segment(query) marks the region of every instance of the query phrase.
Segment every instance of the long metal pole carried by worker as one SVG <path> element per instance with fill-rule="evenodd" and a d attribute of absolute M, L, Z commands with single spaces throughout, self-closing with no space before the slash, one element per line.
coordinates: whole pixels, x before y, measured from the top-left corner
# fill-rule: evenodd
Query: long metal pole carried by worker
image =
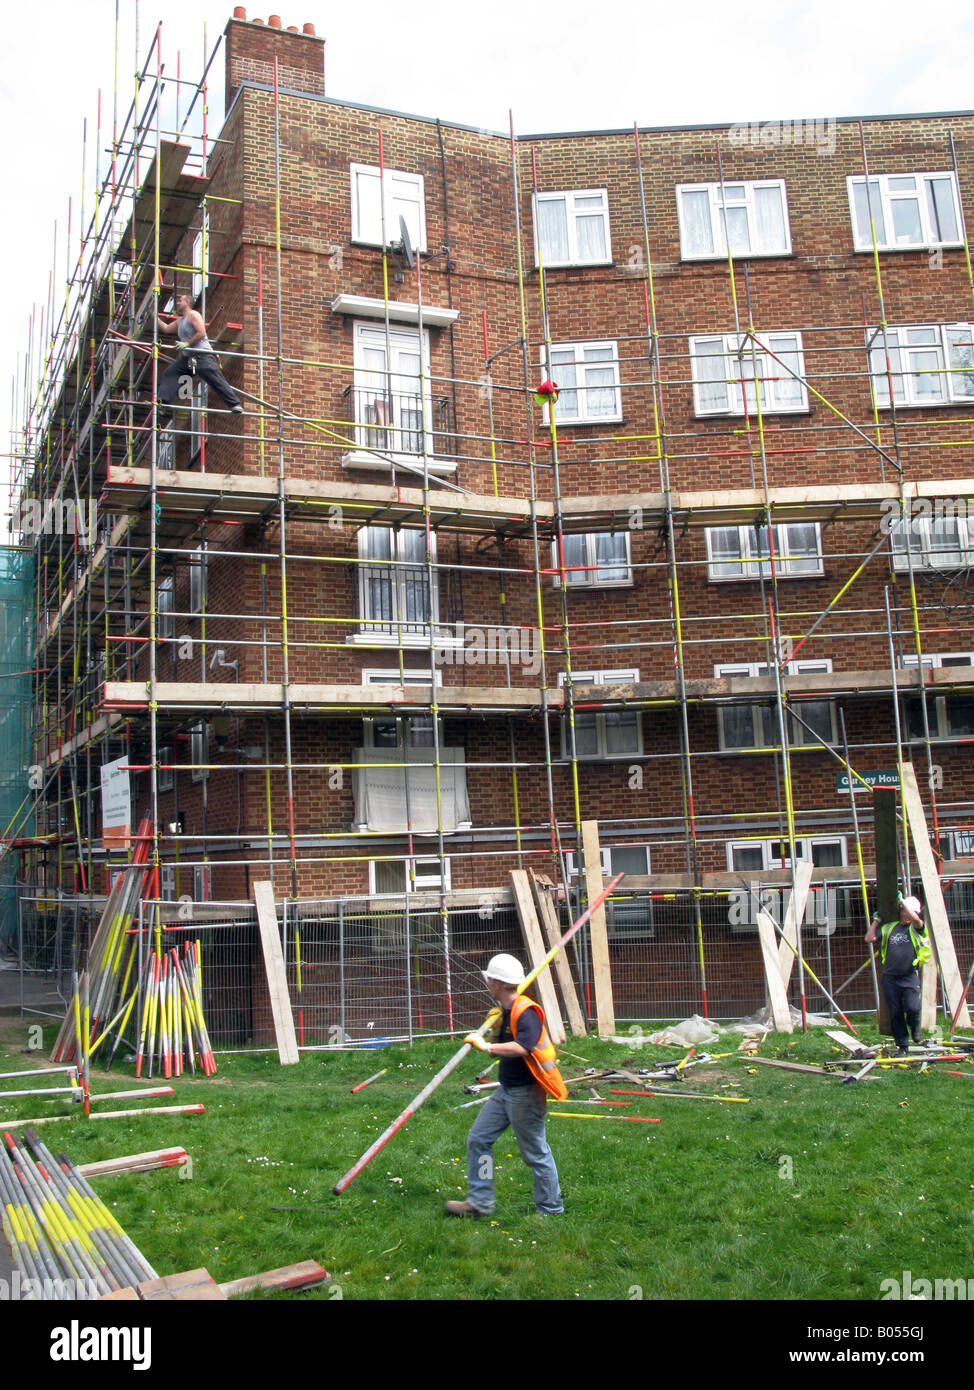
<path fill-rule="evenodd" d="M 471 1050 L 471 1045 L 465 1043 L 451 1059 L 432 1079 L 415 1098 L 334 1186 L 332 1190 L 338 1196 L 344 1191 L 455 1069 Z M 540 963 L 535 967 L 518 988 L 517 993 L 522 994 L 541 973 L 618 885 L 624 875 L 618 873 L 601 893 L 568 929 Z M 489 1025 L 486 1019 L 477 1031 L 482 1035 Z"/>

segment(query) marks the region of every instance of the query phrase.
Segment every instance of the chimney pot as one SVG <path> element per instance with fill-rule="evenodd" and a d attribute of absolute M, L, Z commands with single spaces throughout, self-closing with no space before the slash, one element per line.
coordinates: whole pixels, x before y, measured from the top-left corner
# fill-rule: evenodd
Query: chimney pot
<path fill-rule="evenodd" d="M 282 21 L 280 16 L 276 14 L 271 14 L 268 19 L 268 26 L 278 29 L 282 29 Z"/>
<path fill-rule="evenodd" d="M 264 25 L 265 21 L 259 18 L 255 18 L 253 21 L 254 24 L 260 25 Z"/>
<path fill-rule="evenodd" d="M 233 13 L 233 18 L 236 20 L 246 21 L 247 16 L 246 13 L 246 9 L 242 6 L 235 6 Z"/>
<path fill-rule="evenodd" d="M 315 25 L 312 23 L 306 23 L 303 25 L 302 32 L 306 35 L 315 36 Z"/>
<path fill-rule="evenodd" d="M 299 33 L 297 26 L 287 26 L 287 32 L 294 33 Z"/>

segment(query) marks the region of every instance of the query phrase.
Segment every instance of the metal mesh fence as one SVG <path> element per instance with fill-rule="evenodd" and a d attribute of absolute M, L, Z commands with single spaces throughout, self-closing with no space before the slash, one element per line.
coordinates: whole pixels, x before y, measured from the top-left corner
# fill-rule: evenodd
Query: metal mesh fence
<path fill-rule="evenodd" d="M 442 914 L 437 899 L 418 896 L 385 905 L 373 899 L 333 899 L 277 903 L 288 984 L 299 1045 L 307 1047 L 353 1045 L 467 1031 L 481 1022 L 490 1001 L 481 973 L 493 953 L 509 952 L 524 959 L 524 946 L 515 906 L 452 901 Z M 606 906 L 616 1024 L 681 1019 L 697 1012 L 722 1021 L 750 1016 L 764 1006 L 766 990 L 755 916 L 761 906 L 780 924 L 784 907 L 779 890 L 756 883 L 739 892 L 706 894 L 633 892 L 615 895 Z M 180 948 L 188 938 L 200 942 L 204 1012 L 211 1040 L 216 1048 L 274 1047 L 275 1034 L 255 909 L 252 903 L 143 903 L 139 918 L 146 950 L 159 931 L 164 946 Z M 833 1012 L 828 996 L 846 1013 L 874 1010 L 875 986 L 865 939 L 866 923 L 858 884 L 843 882 L 816 886 L 810 895 L 802 935 L 803 967 L 793 966 L 788 997 L 799 1009 L 802 983 L 808 1012 Z M 66 1001 L 72 972 L 96 930 L 103 901 L 22 894 L 20 905 L 23 973 L 48 976 Z M 966 981 L 974 956 L 974 882 L 974 877 L 945 885 L 945 897 L 962 980 Z M 567 948 L 584 1015 L 595 1020 L 590 943 L 585 927 Z M 561 904 L 558 915 L 563 931 L 582 909 L 575 900 Z"/>

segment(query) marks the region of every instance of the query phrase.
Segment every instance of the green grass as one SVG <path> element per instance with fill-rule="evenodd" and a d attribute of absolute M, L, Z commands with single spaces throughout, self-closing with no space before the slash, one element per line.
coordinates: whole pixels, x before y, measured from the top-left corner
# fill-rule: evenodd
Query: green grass
<path fill-rule="evenodd" d="M 565 1193 L 566 1215 L 548 1219 L 534 1213 L 530 1177 L 508 1131 L 495 1147 L 498 1206 L 494 1220 L 455 1221 L 441 1215 L 444 1200 L 464 1194 L 465 1137 L 477 1110 L 454 1110 L 478 1067 L 470 1057 L 340 1198 L 331 1187 L 456 1050 L 449 1041 L 354 1054 L 306 1054 L 298 1067 L 282 1068 L 273 1054 L 226 1057 L 214 1079 L 179 1079 L 174 1100 L 148 1104 L 204 1103 L 206 1115 L 86 1122 L 82 1115 L 43 1129 L 45 1143 L 79 1163 L 182 1143 L 193 1159 L 192 1178 L 182 1181 L 174 1170 L 100 1179 L 97 1190 L 160 1274 L 205 1266 L 218 1282 L 307 1259 L 318 1259 L 333 1275 L 333 1285 L 303 1298 L 386 1299 L 803 1299 L 877 1299 L 884 1277 L 967 1275 L 974 1227 L 974 1193 L 967 1156 L 973 1065 L 959 1064 L 972 1078 L 899 1070 L 854 1086 L 752 1065 L 740 1055 L 688 1073 L 685 1089 L 751 1096 L 749 1105 L 634 1099 L 629 1113 L 660 1116 L 660 1126 L 549 1120 L 548 1132 Z M 634 1052 L 592 1038 L 573 1045 L 595 1065 L 646 1066 L 680 1052 L 648 1046 Z M 811 1061 L 835 1056 L 830 1040 L 818 1029 L 806 1037 L 769 1039 L 761 1055 Z M 0 1019 L 0 1071 L 29 1065 L 25 1022 Z M 3 1119 L 52 1113 L 56 1102 L 1 1102 Z M 108 1077 L 94 1076 L 94 1090 L 131 1088 L 133 1068 L 117 1066 Z M 389 1074 L 354 1097 L 348 1088 L 382 1066 Z M 737 1047 L 733 1036 L 716 1051 Z"/>

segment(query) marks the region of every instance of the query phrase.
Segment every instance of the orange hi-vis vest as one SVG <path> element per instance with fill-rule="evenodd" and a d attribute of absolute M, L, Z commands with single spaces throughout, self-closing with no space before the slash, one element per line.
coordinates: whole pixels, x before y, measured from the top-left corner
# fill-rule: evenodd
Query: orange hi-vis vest
<path fill-rule="evenodd" d="M 512 1035 L 515 1039 L 518 1020 L 527 1008 L 534 1008 L 541 1018 L 541 1032 L 536 1048 L 525 1057 L 526 1064 L 536 1080 L 554 1100 L 564 1100 L 568 1098 L 568 1092 L 557 1064 L 557 1054 L 547 1032 L 543 1010 L 540 1005 L 525 995 L 520 995 L 513 1002 L 510 1013 L 510 1024 Z"/>

